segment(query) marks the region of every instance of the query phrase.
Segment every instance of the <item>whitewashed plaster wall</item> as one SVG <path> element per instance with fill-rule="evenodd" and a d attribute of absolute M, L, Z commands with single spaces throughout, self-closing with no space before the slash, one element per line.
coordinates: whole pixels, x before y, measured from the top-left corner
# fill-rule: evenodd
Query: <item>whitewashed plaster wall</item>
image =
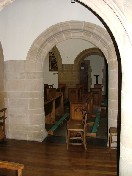
<path fill-rule="evenodd" d="M 31 45 L 36 38 L 45 30 L 49 27 L 60 22 L 68 21 L 71 20 L 75 20 L 91 22 L 99 25 L 103 27 L 102 23 L 87 9 L 81 5 L 77 3 L 72 4 L 70 0 L 49 0 L 16 0 L 11 4 L 5 7 L 0 13 L 0 39 L 2 44 L 4 56 L 4 60 L 26 60 L 26 57 Z"/>
<path fill-rule="evenodd" d="M 62 64 L 74 64 L 74 61 L 77 56 L 77 55 L 81 54 L 79 53 L 83 51 L 83 50 L 95 47 L 93 44 L 87 41 L 79 39 L 69 39 L 64 41 L 63 41 L 57 44 L 57 47 L 60 52 L 62 60 Z"/>
<path fill-rule="evenodd" d="M 58 49 L 60 53 L 62 61 L 62 64 L 74 64 L 74 61 L 77 56 L 77 55 L 81 54 L 79 53 L 86 49 L 93 48 L 94 46 L 93 44 L 87 41 L 80 39 L 68 39 L 66 40 L 61 42 L 56 45 L 56 46 Z M 44 62 L 44 83 L 50 84 L 54 84 L 54 87 L 57 88 L 58 86 L 58 74 L 57 74 L 58 72 L 49 71 L 49 57 L 47 56 Z M 98 65 L 99 67 L 101 66 L 99 65 Z"/>

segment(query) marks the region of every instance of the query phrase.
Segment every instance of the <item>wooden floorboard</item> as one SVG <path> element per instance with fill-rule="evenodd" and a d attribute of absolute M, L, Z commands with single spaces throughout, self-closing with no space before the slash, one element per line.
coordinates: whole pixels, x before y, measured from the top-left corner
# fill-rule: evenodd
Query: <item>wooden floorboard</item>
<path fill-rule="evenodd" d="M 20 164 L 24 164 L 23 176 L 87 176 L 117 176 L 117 169 L 116 150 L 109 150 L 108 148 L 104 147 L 92 146 L 88 145 L 87 151 L 85 153 L 83 146 L 70 146 L 69 151 L 66 150 L 66 144 L 61 144 L 32 142 L 13 140 L 8 140 L 4 143 L 0 143 L 0 160 L 22 163 Z M 0 172 L 1 175 L 12 176 L 16 175 L 15 171 L 12 171 L 1 169 Z"/>

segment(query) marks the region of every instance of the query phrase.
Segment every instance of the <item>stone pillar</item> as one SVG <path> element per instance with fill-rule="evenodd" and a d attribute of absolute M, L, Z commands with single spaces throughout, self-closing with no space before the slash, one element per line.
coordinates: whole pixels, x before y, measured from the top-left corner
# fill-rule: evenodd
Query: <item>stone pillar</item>
<path fill-rule="evenodd" d="M 89 92 L 91 87 L 92 89 L 92 69 L 90 64 L 90 60 L 89 62 L 88 71 L 88 90 Z"/>
<path fill-rule="evenodd" d="M 3 108 L 5 106 L 4 101 L 4 95 L 5 97 L 4 92 L 4 59 L 2 47 L 0 42 L 0 108 Z"/>
<path fill-rule="evenodd" d="M 6 102 L 6 106 L 8 110 L 8 115 L 6 127 L 7 138 L 25 140 L 42 141 L 46 137 L 47 133 L 45 129 L 44 106 L 43 85 L 43 69 L 40 63 L 38 63 L 31 61 L 7 61 L 5 64 L 5 90 L 7 94 Z"/>
<path fill-rule="evenodd" d="M 121 125 L 120 144 L 120 158 L 119 175 L 122 176 L 131 176 L 132 174 L 132 134 L 132 106 L 131 108 L 132 100 L 132 83 L 131 79 L 132 71 L 132 61 L 131 56 L 132 46 L 128 45 L 127 46 L 127 41 L 126 44 L 124 39 L 124 45 L 122 45 L 127 47 L 128 48 L 124 48 L 124 59 L 122 59 L 122 90 L 121 95 L 122 99 L 121 106 Z"/>
<path fill-rule="evenodd" d="M 106 95 L 106 91 L 107 92 L 106 90 L 107 86 L 106 84 L 108 74 L 107 76 L 106 74 L 108 73 L 106 71 L 107 67 L 106 69 L 106 64 L 104 60 L 104 66 L 102 70 L 103 75 L 102 82 L 103 87 L 102 90 L 102 94 L 105 95 Z"/>

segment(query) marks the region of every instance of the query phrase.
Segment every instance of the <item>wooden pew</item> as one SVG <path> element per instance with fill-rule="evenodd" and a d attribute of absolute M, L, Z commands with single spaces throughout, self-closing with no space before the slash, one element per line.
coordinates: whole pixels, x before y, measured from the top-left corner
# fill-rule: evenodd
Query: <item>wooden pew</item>
<path fill-rule="evenodd" d="M 17 176 L 22 176 L 22 170 L 24 169 L 24 165 L 22 164 L 12 162 L 4 161 L 0 161 L 0 168 L 4 169 L 15 170 L 17 171 Z"/>
<path fill-rule="evenodd" d="M 103 85 L 101 84 L 94 84 L 94 88 L 100 88 L 102 91 Z"/>
<path fill-rule="evenodd" d="M 56 122 L 56 118 L 58 121 L 57 117 L 60 117 L 64 112 L 63 97 L 63 93 L 59 92 L 58 91 L 57 93 L 55 88 L 47 88 L 47 101 L 44 102 L 45 118 L 45 123 L 48 124 L 54 124 Z"/>
<path fill-rule="evenodd" d="M 47 89 L 53 88 L 53 83 L 52 85 L 46 84 L 44 84 L 44 100 L 46 101 L 50 98 L 46 96 L 50 95 L 49 94 Z"/>
<path fill-rule="evenodd" d="M 68 100 L 71 102 L 78 102 L 79 100 L 79 89 L 77 88 L 68 88 Z"/>
<path fill-rule="evenodd" d="M 47 88 L 46 91 L 47 96 L 47 100 L 48 100 L 52 99 L 56 97 L 56 88 Z"/>
<path fill-rule="evenodd" d="M 82 100 L 82 96 L 84 92 L 84 85 L 82 84 L 76 84 L 76 88 L 78 88 L 78 95 L 79 93 L 78 97 L 79 95 L 79 100 Z"/>
<path fill-rule="evenodd" d="M 55 101 L 56 100 L 52 99 L 51 100 L 44 102 L 45 117 L 45 123 L 48 124 L 54 124 L 55 122 Z"/>
<path fill-rule="evenodd" d="M 56 118 L 61 116 L 64 112 L 64 106 L 63 97 L 63 93 L 61 92 L 56 92 L 55 103 L 55 114 Z M 58 120 L 58 119 L 57 118 L 57 120 Z"/>
<path fill-rule="evenodd" d="M 70 102 L 74 102 L 83 101 L 84 87 L 84 85 L 82 84 L 76 84 L 76 87 L 74 88 L 70 88 L 69 86 L 68 91 L 68 99 Z"/>
<path fill-rule="evenodd" d="M 94 122 L 90 123 L 89 122 L 87 128 L 88 130 L 86 134 L 86 136 L 91 137 L 96 137 L 98 128 L 99 127 L 100 117 L 100 112 L 96 112 L 96 117 Z M 90 128 L 90 132 L 89 130 Z"/>
<path fill-rule="evenodd" d="M 102 89 L 100 88 L 90 88 L 91 94 L 92 92 L 93 99 L 93 103 L 94 107 L 100 107 L 101 106 L 102 96 Z"/>
<path fill-rule="evenodd" d="M 58 84 L 57 92 L 62 92 L 63 94 L 63 98 L 65 101 L 66 97 L 66 84 Z"/>

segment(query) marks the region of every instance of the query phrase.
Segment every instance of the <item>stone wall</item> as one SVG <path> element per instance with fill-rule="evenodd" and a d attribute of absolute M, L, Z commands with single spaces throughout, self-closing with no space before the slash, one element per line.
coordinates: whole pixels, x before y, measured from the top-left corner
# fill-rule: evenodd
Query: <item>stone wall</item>
<path fill-rule="evenodd" d="M 76 83 L 77 84 L 80 82 L 79 71 L 75 65 L 73 64 L 63 64 L 62 67 L 62 69 L 59 74 L 60 75 L 59 79 L 60 83 L 62 83 L 66 84 L 66 95 L 68 98 L 68 91 L 67 93 L 68 88 L 72 88 L 76 87 Z"/>
<path fill-rule="evenodd" d="M 43 101 L 44 103 L 43 92 L 43 71 L 42 66 L 41 64 L 30 61 L 7 61 L 5 64 L 5 90 L 7 94 L 6 101 L 6 106 L 8 110 L 8 117 L 6 121 L 6 128 L 7 138 L 15 139 L 41 141 L 45 138 L 46 134 L 47 134 L 45 130 L 45 123 Z"/>

